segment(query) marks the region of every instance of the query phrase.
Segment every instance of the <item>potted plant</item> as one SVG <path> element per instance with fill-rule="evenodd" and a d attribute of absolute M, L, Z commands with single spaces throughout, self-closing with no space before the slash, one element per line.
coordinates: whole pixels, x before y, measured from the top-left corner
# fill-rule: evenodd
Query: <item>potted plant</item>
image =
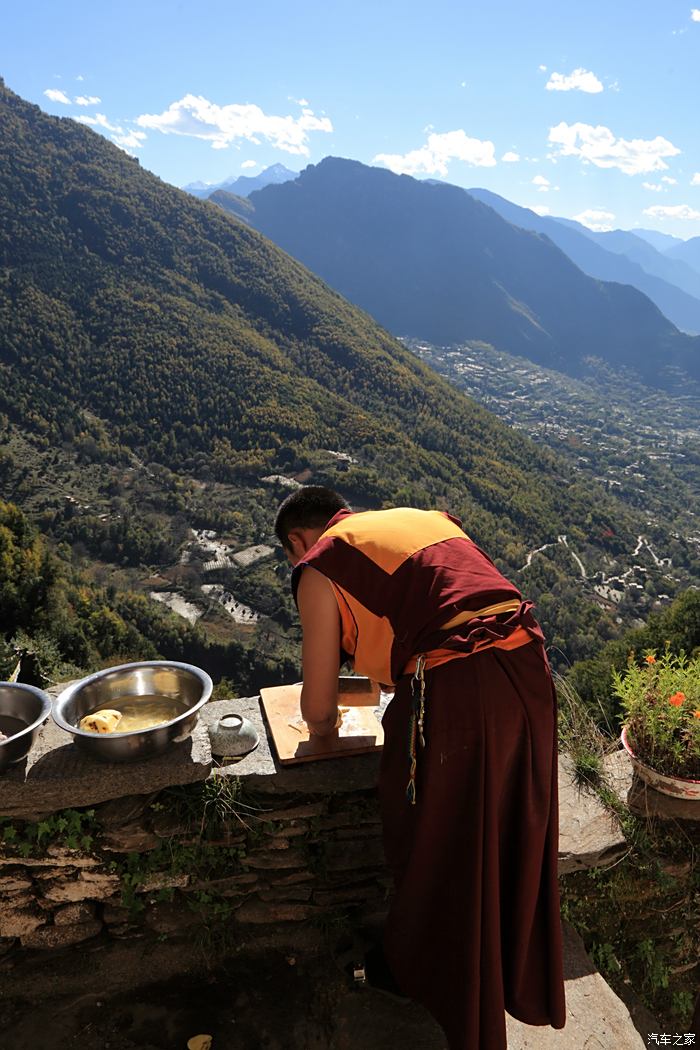
<path fill-rule="evenodd" d="M 614 693 L 621 701 L 625 716 L 621 739 L 635 770 L 643 780 L 661 792 L 678 797 L 700 800 L 700 655 L 691 660 L 683 653 L 673 656 L 668 650 L 658 658 L 654 651 L 646 651 L 640 666 L 631 656 L 624 674 L 613 671 Z"/>

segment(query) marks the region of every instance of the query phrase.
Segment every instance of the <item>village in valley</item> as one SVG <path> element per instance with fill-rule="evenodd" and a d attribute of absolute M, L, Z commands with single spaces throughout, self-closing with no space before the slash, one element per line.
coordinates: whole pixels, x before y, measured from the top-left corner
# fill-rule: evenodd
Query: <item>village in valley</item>
<path fill-rule="evenodd" d="M 590 565 L 565 535 L 528 552 L 523 569 L 527 569 L 538 555 L 550 554 L 557 543 L 572 561 L 572 574 L 595 593 L 604 607 L 618 606 L 624 601 L 636 604 L 646 594 L 657 607 L 668 604 L 686 575 L 688 554 L 700 559 L 700 494 L 697 490 L 696 472 L 700 457 L 700 403 L 694 389 L 683 395 L 653 391 L 636 381 L 634 375 L 613 372 L 594 359 L 589 360 L 587 374 L 578 380 L 478 343 L 461 346 L 436 347 L 424 341 L 405 339 L 403 345 L 508 424 L 567 458 L 577 473 L 591 479 L 648 514 L 648 534 L 637 536 L 634 547 L 608 566 Z M 662 521 L 666 530 L 673 521 L 672 541 L 677 540 L 675 549 L 662 548 L 653 535 Z"/>

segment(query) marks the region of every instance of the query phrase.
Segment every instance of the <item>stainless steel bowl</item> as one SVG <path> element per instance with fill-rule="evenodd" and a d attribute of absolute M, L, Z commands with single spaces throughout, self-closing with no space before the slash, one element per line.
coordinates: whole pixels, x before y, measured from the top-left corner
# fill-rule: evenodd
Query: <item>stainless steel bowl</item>
<path fill-rule="evenodd" d="M 12 718 L 24 723 L 24 727 L 0 743 L 0 771 L 25 758 L 29 752 L 41 725 L 49 716 L 51 709 L 51 699 L 46 693 L 35 687 L 19 683 L 0 682 L 0 717 Z"/>
<path fill-rule="evenodd" d="M 60 694 L 54 704 L 52 713 L 55 723 L 73 735 L 76 744 L 97 758 L 111 762 L 137 761 L 163 752 L 173 743 L 186 739 L 191 733 L 197 721 L 199 709 L 210 699 L 213 686 L 208 674 L 194 665 L 163 661 L 148 661 L 117 666 L 103 670 L 71 685 Z M 188 709 L 173 720 L 149 728 L 120 733 L 95 733 L 79 729 L 79 720 L 96 709 L 110 706 L 122 698 L 153 697 L 156 694 L 184 702 Z"/>

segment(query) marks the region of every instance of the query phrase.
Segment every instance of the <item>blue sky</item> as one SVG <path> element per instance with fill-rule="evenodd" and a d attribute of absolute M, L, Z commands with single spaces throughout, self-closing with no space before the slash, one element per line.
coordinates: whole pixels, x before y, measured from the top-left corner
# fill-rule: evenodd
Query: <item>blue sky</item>
<path fill-rule="evenodd" d="M 700 74 L 700 8 L 673 0 L 611 0 L 471 3 L 440 0 L 299 0 L 167 2 L 160 0 L 4 0 L 0 72 L 11 89 L 53 114 L 80 119 L 136 156 L 144 167 L 176 185 L 256 173 L 273 162 L 298 170 L 331 154 L 468 187 L 485 187 L 517 203 L 553 215 L 579 219 L 594 228 L 652 228 L 683 237 L 700 236 L 700 139 L 698 121 Z"/>

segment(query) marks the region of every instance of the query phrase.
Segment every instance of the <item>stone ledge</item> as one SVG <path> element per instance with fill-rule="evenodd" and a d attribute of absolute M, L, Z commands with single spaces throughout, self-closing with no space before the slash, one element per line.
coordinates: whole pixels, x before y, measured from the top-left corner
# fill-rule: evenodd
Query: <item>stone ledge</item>
<path fill-rule="evenodd" d="M 300 792 L 309 796 L 340 792 L 345 793 L 372 788 L 376 785 L 379 767 L 379 752 L 289 765 L 280 764 L 269 736 L 259 696 L 216 701 L 205 705 L 201 712 L 201 721 L 209 726 L 226 714 L 237 713 L 249 719 L 257 730 L 260 741 L 256 749 L 231 764 L 219 767 L 218 773 L 245 778 L 247 789 L 256 793 L 274 795 Z"/>
<path fill-rule="evenodd" d="M 212 761 L 207 728 L 200 718 L 189 739 L 173 744 L 164 753 L 139 762 L 125 763 L 105 763 L 80 750 L 67 733 L 50 720 L 41 729 L 27 759 L 6 771 L 0 778 L 0 815 L 20 819 L 35 820 L 62 809 L 86 807 L 130 795 L 147 795 L 167 787 L 205 780 L 210 773 Z"/>
<path fill-rule="evenodd" d="M 549 1027 L 533 1027 L 507 1016 L 507 1034 L 509 1050 L 640 1050 L 648 1044 L 635 1025 L 628 1009 L 600 974 L 585 950 L 582 940 L 572 928 L 564 924 L 563 931 L 565 989 L 567 1012 L 565 1029 L 557 1031 Z"/>
<path fill-rule="evenodd" d="M 41 729 L 28 758 L 0 777 L 0 815 L 19 819 L 36 820 L 64 808 L 81 808 L 120 799 L 125 796 L 151 796 L 166 787 L 202 781 L 210 774 L 213 765 L 207 728 L 224 714 L 235 712 L 248 717 L 259 731 L 260 743 L 254 751 L 231 764 L 216 768 L 220 774 L 245 778 L 247 789 L 265 795 L 282 795 L 295 792 L 310 796 L 339 792 L 345 793 L 374 787 L 378 777 L 379 754 L 360 755 L 290 766 L 279 765 L 269 738 L 259 696 L 211 702 L 201 709 L 198 722 L 189 740 L 170 746 L 166 752 L 141 762 L 119 764 L 102 762 L 83 752 L 68 735 L 50 720 Z"/>
<path fill-rule="evenodd" d="M 577 787 L 574 782 L 573 761 L 566 755 L 559 755 L 559 875 L 610 863 L 622 855 L 627 847 L 625 838 L 616 817 L 604 807 L 596 793 L 589 789 Z"/>
<path fill-rule="evenodd" d="M 229 775 L 245 780 L 246 791 L 274 803 L 275 797 L 294 794 L 303 796 L 288 813 L 275 807 L 267 817 L 271 820 L 311 817 L 327 828 L 348 821 L 346 815 L 321 815 L 319 798 L 375 789 L 379 775 L 379 753 L 358 755 L 282 767 L 277 759 L 268 734 L 259 696 L 211 702 L 204 707 L 191 738 L 146 761 L 122 765 L 102 763 L 81 752 L 52 721 L 43 727 L 27 761 L 0 778 L 0 815 L 30 820 L 61 809 L 110 803 L 120 817 L 136 816 L 130 849 L 148 849 L 157 844 L 159 831 L 149 835 L 138 828 L 138 817 L 145 804 L 162 788 L 205 780 L 213 768 L 207 728 L 223 715 L 234 712 L 244 715 L 256 726 L 260 740 L 258 747 L 243 758 L 216 769 L 217 775 Z M 560 756 L 559 769 L 560 827 L 559 870 L 562 874 L 611 862 L 624 852 L 625 841 L 618 824 L 591 791 L 579 790 L 573 782 L 573 766 L 568 756 Z M 102 846 L 120 849 L 119 835 L 108 829 Z M 365 814 L 379 836 L 378 815 Z M 134 802 L 124 796 L 141 796 L 133 812 Z"/>
<path fill-rule="evenodd" d="M 60 734 L 57 747 L 38 749 L 25 773 L 13 769 L 0 780 L 0 814 L 30 819 L 36 809 L 45 806 L 47 811 L 102 802 L 99 813 L 115 818 L 106 822 L 118 825 L 126 818 L 126 825 L 109 827 L 98 844 L 103 848 L 121 851 L 153 848 L 160 840 L 160 829 L 144 830 L 138 818 L 147 804 L 157 793 L 157 788 L 202 780 L 209 774 L 210 764 L 207 725 L 234 709 L 257 721 L 261 739 L 258 748 L 240 761 L 219 769 L 218 775 L 234 775 L 245 782 L 246 792 L 274 803 L 265 819 L 283 824 L 274 830 L 269 846 L 287 857 L 252 854 L 251 867 L 302 867 L 302 859 L 287 837 L 295 820 L 302 825 L 291 838 L 297 844 L 310 829 L 303 825 L 306 816 L 323 832 L 335 831 L 335 838 L 344 839 L 343 828 L 349 828 L 350 839 L 360 838 L 353 813 L 326 813 L 324 801 L 332 794 L 348 796 L 357 791 L 374 792 L 378 774 L 378 756 L 374 754 L 327 760 L 291 767 L 279 767 L 270 750 L 257 697 L 215 702 L 207 706 L 191 740 L 145 762 L 125 766 L 101 763 L 82 754 Z M 625 840 L 618 823 L 593 792 L 574 785 L 572 761 L 566 755 L 559 758 L 560 841 L 559 846 L 559 873 L 563 874 L 612 862 L 625 851 Z M 0 856 L 0 865 L 55 868 L 64 865 L 87 867 L 98 866 L 100 860 L 50 845 L 43 857 Z M 632 773 L 623 753 L 612 756 L 617 792 L 627 795 Z M 379 814 L 370 809 L 362 814 L 362 835 L 380 836 Z M 351 841 L 335 846 L 339 854 L 357 850 L 372 855 L 372 863 L 379 863 L 366 839 L 360 845 Z M 41 769 L 41 753 L 49 756 L 50 776 L 31 775 Z M 55 745 L 59 728 L 47 725 L 43 731 Z M 284 794 L 298 797 L 286 810 L 281 799 Z"/>

